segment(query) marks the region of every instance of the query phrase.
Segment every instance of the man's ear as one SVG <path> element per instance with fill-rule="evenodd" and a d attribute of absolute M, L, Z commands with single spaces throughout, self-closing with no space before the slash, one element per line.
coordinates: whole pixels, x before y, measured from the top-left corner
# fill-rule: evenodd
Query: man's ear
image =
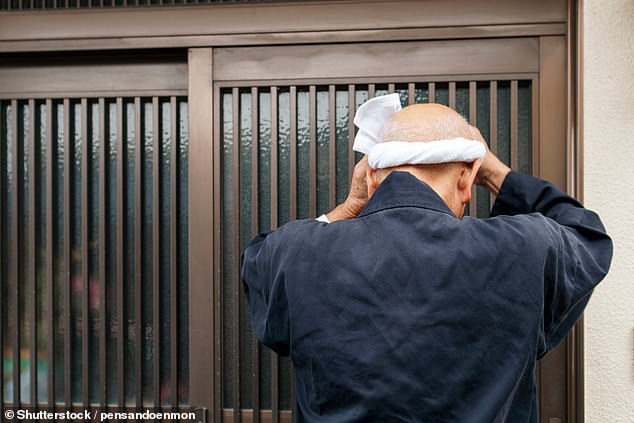
<path fill-rule="evenodd" d="M 469 203 L 471 201 L 471 197 L 472 187 L 479 170 L 482 164 L 482 159 L 478 159 L 471 163 L 468 163 L 462 168 L 458 182 L 458 188 L 461 198 L 462 203 L 465 204 Z"/>
<path fill-rule="evenodd" d="M 376 190 L 378 186 L 377 179 L 377 170 L 373 169 L 368 166 L 366 169 L 366 178 L 368 197 L 369 198 L 373 195 Z"/>

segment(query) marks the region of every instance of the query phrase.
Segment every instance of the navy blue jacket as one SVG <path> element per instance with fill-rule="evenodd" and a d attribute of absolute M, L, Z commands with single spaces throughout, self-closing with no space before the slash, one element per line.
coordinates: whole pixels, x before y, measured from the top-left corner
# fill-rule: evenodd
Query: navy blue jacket
<path fill-rule="evenodd" d="M 290 354 L 296 370 L 296 422 L 537 422 L 534 376 L 535 362 L 564 338 L 582 312 L 596 286 L 608 272 L 613 246 L 598 216 L 549 183 L 514 171 L 505 178 L 489 219 L 457 218 L 435 191 L 409 173 L 393 172 L 383 181 L 358 218 L 326 224 L 312 219 L 290 222 L 270 234 L 257 236 L 243 253 L 242 274 L 258 340 L 282 355 Z"/>

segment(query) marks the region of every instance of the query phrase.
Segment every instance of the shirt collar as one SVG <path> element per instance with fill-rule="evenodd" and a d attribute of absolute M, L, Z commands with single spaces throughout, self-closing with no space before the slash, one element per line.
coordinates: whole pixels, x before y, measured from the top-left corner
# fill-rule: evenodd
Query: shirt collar
<path fill-rule="evenodd" d="M 383 210 L 400 207 L 416 207 L 428 209 L 448 214 L 457 218 L 441 197 L 428 185 L 408 172 L 398 171 L 393 171 L 384 179 L 370 199 L 360 214 L 359 217 Z"/>

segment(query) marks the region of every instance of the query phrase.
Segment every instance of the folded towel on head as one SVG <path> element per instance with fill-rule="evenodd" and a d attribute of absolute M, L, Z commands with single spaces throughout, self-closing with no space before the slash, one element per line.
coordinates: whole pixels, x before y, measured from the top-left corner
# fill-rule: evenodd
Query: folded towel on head
<path fill-rule="evenodd" d="M 368 165 L 374 169 L 385 168 L 408 164 L 434 164 L 460 161 L 465 162 L 471 162 L 485 157 L 486 149 L 480 141 L 462 138 L 457 138 L 424 142 L 406 141 L 408 140 L 383 142 L 383 130 L 394 114 L 398 113 L 401 109 L 400 98 L 398 94 L 391 94 L 370 99 L 360 107 L 355 116 L 354 123 L 359 129 L 354 141 L 353 150 L 368 155 Z"/>

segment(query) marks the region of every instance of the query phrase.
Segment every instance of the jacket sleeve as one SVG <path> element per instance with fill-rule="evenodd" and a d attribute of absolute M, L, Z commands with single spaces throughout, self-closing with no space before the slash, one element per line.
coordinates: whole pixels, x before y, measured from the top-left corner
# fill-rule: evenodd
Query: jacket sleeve
<path fill-rule="evenodd" d="M 541 243 L 537 247 L 545 252 L 543 279 L 544 305 L 538 353 L 539 358 L 555 347 L 569 332 L 582 313 L 595 286 L 602 280 L 609 270 L 613 251 L 612 242 L 597 214 L 584 208 L 578 201 L 565 194 L 550 183 L 535 178 L 528 175 L 512 171 L 506 177 L 491 212 L 491 216 L 529 214 L 534 218 L 534 229 L 540 233 L 535 237 Z"/>
<path fill-rule="evenodd" d="M 288 303 L 285 288 L 285 278 L 283 272 L 278 271 L 280 257 L 276 255 L 278 244 L 282 242 L 277 231 L 269 234 L 260 234 L 253 239 L 242 255 L 241 260 L 241 277 L 252 314 L 255 332 L 258 340 L 279 354 L 285 356 L 289 355 L 290 333 Z"/>

